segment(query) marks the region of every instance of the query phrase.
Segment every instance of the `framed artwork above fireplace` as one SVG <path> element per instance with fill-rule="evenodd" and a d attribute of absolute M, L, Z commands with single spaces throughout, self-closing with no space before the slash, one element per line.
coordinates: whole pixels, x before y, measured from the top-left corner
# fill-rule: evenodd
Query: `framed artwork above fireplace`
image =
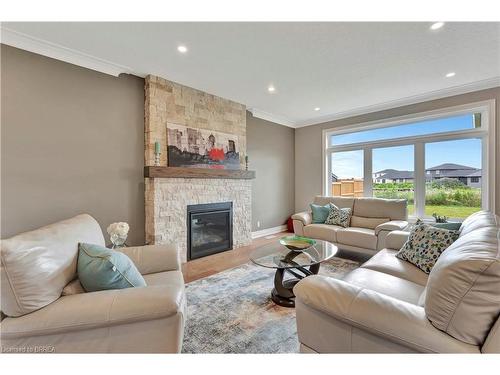
<path fill-rule="evenodd" d="M 167 123 L 167 163 L 169 167 L 207 168 L 220 169 L 240 169 L 240 162 L 238 137 L 234 135 L 205 129 L 199 129 L 171 123 Z"/>

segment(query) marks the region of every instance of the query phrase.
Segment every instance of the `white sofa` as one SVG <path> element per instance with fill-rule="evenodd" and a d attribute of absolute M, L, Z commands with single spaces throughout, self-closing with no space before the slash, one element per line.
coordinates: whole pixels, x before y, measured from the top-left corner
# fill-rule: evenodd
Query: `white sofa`
<path fill-rule="evenodd" d="M 500 353 L 500 229 L 497 217 L 493 213 L 479 212 L 466 219 L 462 224 L 458 240 L 442 253 L 431 272 L 427 274 L 411 264 L 394 256 L 408 238 L 408 232 L 396 231 L 387 236 L 387 248 L 379 252 L 359 268 L 351 272 L 341 280 L 316 275 L 305 278 L 295 285 L 297 329 L 302 352 L 343 353 L 427 352 L 434 353 Z"/>
<path fill-rule="evenodd" d="M 341 249 L 350 250 L 372 255 L 377 251 L 385 247 L 385 239 L 391 231 L 404 229 L 408 225 L 407 218 L 407 201 L 402 199 L 357 198 L 315 196 L 313 203 L 322 206 L 332 203 L 341 208 L 351 208 L 352 214 L 350 225 L 347 229 L 340 226 L 324 224 L 313 224 L 311 211 L 307 211 L 295 214 L 292 217 L 295 234 L 312 238 L 325 240 L 334 243 Z"/>
<path fill-rule="evenodd" d="M 186 311 L 186 302 L 183 277 L 181 272 L 178 250 L 172 246 L 155 246 L 131 247 L 119 249 L 130 257 L 147 283 L 146 287 L 132 288 L 85 293 L 77 280 L 78 242 L 84 242 L 104 245 L 104 238 L 99 224 L 90 216 L 85 214 L 3 240 L 0 247 L 1 263 L 1 301 L 2 319 L 0 327 L 2 351 L 10 353 L 24 352 L 87 353 L 175 353 L 181 351 Z"/>

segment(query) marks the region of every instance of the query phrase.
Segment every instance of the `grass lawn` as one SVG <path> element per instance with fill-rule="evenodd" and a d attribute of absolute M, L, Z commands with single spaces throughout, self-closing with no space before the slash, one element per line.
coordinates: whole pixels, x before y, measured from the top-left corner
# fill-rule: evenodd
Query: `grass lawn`
<path fill-rule="evenodd" d="M 465 218 L 475 212 L 481 210 L 481 207 L 476 207 L 454 206 L 425 206 L 425 216 L 432 216 L 433 213 L 436 213 L 441 216 L 446 216 L 452 218 Z M 409 214 L 414 212 L 414 205 L 408 205 L 408 210 Z"/>

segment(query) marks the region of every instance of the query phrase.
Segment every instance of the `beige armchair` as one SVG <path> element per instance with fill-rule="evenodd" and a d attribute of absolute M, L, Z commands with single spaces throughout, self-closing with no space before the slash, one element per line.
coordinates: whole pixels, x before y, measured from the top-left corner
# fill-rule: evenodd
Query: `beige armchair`
<path fill-rule="evenodd" d="M 105 353 L 180 353 L 182 346 L 186 305 L 183 276 L 180 270 L 179 254 L 173 246 L 146 246 L 119 249 L 130 257 L 144 277 L 147 287 L 85 293 L 77 281 L 76 268 L 79 242 L 89 242 L 104 245 L 104 239 L 98 223 L 89 215 L 79 215 L 73 218 L 3 240 L 1 244 L 1 264 L 2 290 L 1 303 L 3 319 L 0 326 L 2 351 L 7 352 Z"/>

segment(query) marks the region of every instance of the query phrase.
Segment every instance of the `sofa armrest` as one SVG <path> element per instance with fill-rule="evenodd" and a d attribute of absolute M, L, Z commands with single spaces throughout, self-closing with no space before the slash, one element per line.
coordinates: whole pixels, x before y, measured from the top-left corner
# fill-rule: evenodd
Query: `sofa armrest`
<path fill-rule="evenodd" d="M 180 270 L 180 258 L 178 249 L 172 245 L 145 245 L 147 246 L 129 247 L 125 247 L 116 249 L 129 257 L 134 262 L 140 273 L 144 275 L 159 272 Z"/>
<path fill-rule="evenodd" d="M 479 347 L 461 342 L 434 327 L 426 317 L 424 308 L 377 292 L 350 284 L 340 280 L 316 275 L 305 278 L 295 286 L 294 292 L 298 301 L 335 319 L 374 335 L 383 337 L 388 340 L 418 351 L 439 353 L 446 352 L 468 352 L 479 353 Z"/>
<path fill-rule="evenodd" d="M 387 235 L 386 240 L 386 248 L 397 250 L 401 249 L 402 247 L 408 239 L 410 232 L 400 231 L 392 231 Z"/>
<path fill-rule="evenodd" d="M 304 211 L 304 212 L 297 213 L 293 215 L 292 216 L 292 220 L 297 220 L 301 221 L 304 226 L 308 225 L 312 223 L 312 217 L 311 212 Z"/>
<path fill-rule="evenodd" d="M 393 221 L 386 222 L 377 226 L 375 229 L 375 234 L 378 235 L 380 231 L 384 230 L 385 231 L 390 231 L 401 230 L 405 229 L 408 225 L 408 221 L 398 220 L 391 220 Z"/>
<path fill-rule="evenodd" d="M 39 335 L 50 335 L 117 325 L 126 324 L 149 320 L 164 318 L 178 314 L 184 314 L 185 302 L 184 284 L 179 282 L 168 285 L 160 285 L 76 294 L 62 297 L 43 308 L 32 313 L 14 318 L 5 318 L 1 323 L 1 339 L 11 339 Z"/>

